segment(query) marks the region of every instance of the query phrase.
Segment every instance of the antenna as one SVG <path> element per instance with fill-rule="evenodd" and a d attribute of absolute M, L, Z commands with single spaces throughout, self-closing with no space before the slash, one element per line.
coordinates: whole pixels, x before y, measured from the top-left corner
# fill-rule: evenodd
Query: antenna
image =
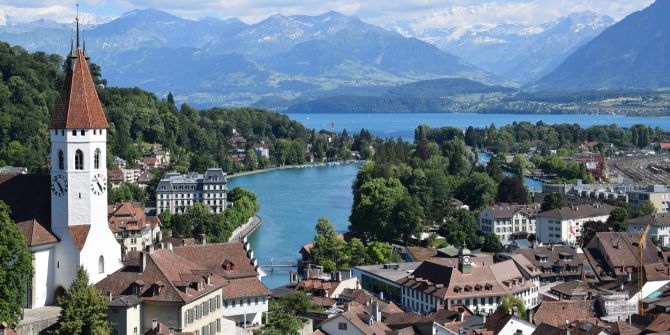
<path fill-rule="evenodd" d="M 77 1 L 76 6 L 76 12 L 77 14 L 75 19 L 76 23 L 76 42 L 77 50 L 80 46 L 80 38 L 79 19 L 79 1 Z"/>

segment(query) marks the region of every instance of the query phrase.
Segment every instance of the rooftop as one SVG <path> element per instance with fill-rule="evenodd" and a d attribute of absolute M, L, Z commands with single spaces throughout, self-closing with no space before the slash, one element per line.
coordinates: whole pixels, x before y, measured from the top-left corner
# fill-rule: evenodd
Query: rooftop
<path fill-rule="evenodd" d="M 390 281 L 395 281 L 402 278 L 406 276 L 415 270 L 422 262 L 407 262 L 405 263 L 382 264 L 376 265 L 372 265 L 358 266 L 354 268 L 364 272 L 365 272 Z"/>

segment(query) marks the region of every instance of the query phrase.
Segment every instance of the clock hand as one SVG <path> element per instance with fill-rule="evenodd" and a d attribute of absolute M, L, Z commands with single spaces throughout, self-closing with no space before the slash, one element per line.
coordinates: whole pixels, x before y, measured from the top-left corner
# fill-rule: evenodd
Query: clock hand
<path fill-rule="evenodd" d="M 58 187 L 61 193 L 65 192 L 63 190 L 63 188 L 60 183 L 61 182 L 56 182 L 56 184 Z"/>
<path fill-rule="evenodd" d="M 99 181 L 96 180 L 96 183 L 100 191 L 102 191 L 103 188 Z"/>

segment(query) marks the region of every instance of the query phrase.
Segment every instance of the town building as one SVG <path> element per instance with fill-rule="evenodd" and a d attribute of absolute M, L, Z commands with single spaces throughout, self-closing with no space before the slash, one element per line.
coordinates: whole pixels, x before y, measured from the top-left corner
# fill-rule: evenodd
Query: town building
<path fill-rule="evenodd" d="M 176 214 L 180 214 L 185 213 L 187 209 L 197 203 L 199 203 L 209 206 L 213 213 L 222 213 L 228 205 L 227 196 L 227 181 L 226 174 L 221 168 L 210 168 L 204 174 L 192 173 L 182 175 L 173 172 L 166 174 L 164 178 L 160 181 L 156 189 L 156 203 L 157 215 L 167 210 Z"/>
<path fill-rule="evenodd" d="M 639 270 L 638 261 L 639 250 L 638 243 L 642 236 L 642 232 L 598 232 L 595 236 L 587 245 L 583 247 L 583 251 L 600 282 L 608 282 L 618 280 L 624 282 L 630 282 L 636 277 Z M 647 242 L 644 249 L 642 250 L 643 264 L 651 264 L 662 263 L 662 259 L 658 254 L 656 247 L 652 242 L 650 236 L 647 236 Z"/>
<path fill-rule="evenodd" d="M 10 206 L 11 217 L 18 225 L 25 237 L 33 257 L 34 270 L 26 293 L 24 307 L 32 308 L 55 304 L 57 296 L 64 293 L 75 277 L 78 266 L 88 270 L 90 282 L 96 283 L 121 267 L 121 249 L 107 223 L 107 181 L 106 156 L 108 124 L 89 69 L 88 56 L 77 44 L 67 56 L 64 81 L 49 122 L 51 172 L 49 176 L 37 175 L 3 175 L 0 179 L 0 199 Z"/>
<path fill-rule="evenodd" d="M 594 203 L 589 205 L 575 205 L 554 209 L 537 214 L 536 221 L 536 232 L 537 240 L 543 243 L 552 243 L 563 242 L 576 245 L 579 241 L 584 223 L 591 221 L 596 221 L 605 222 L 615 207 L 610 205 L 598 203 Z"/>
<path fill-rule="evenodd" d="M 536 216 L 540 211 L 540 204 L 521 205 L 511 204 L 503 204 L 496 204 L 483 210 L 479 215 L 480 231 L 485 234 L 495 234 L 503 244 L 509 244 L 515 239 L 515 235 L 523 233 L 528 234 L 535 234 L 536 230 Z"/>
<path fill-rule="evenodd" d="M 485 260 L 478 258 L 471 259 L 469 249 L 462 247 L 456 267 L 452 259 L 437 259 L 424 261 L 413 273 L 397 281 L 402 287 L 402 306 L 405 310 L 425 314 L 435 311 L 438 307 L 448 309 L 455 305 L 462 305 L 471 310 L 483 313 L 492 313 L 499 305 L 503 296 L 508 295 L 514 295 L 524 300 L 526 306 L 532 307 L 538 303 L 539 279 L 536 271 L 512 259 L 494 264 L 492 257 Z"/>
<path fill-rule="evenodd" d="M 161 226 L 160 219 L 156 216 L 147 216 L 139 202 L 124 202 L 108 206 L 109 225 L 111 230 L 122 245 L 125 252 L 138 251 L 144 250 L 146 246 L 152 245 L 160 241 L 161 233 Z"/>
<path fill-rule="evenodd" d="M 574 280 L 580 280 L 583 278 L 593 278 L 593 274 L 585 270 L 583 265 L 584 261 L 574 247 L 562 245 L 549 245 L 540 247 L 517 249 L 516 251 L 517 255 L 522 255 L 533 267 L 539 271 L 539 281 L 541 285 L 551 284 L 557 282 L 566 282 Z"/>
<path fill-rule="evenodd" d="M 406 262 L 404 263 L 383 264 L 373 265 L 357 266 L 352 269 L 352 274 L 357 277 L 363 289 L 379 296 L 383 300 L 391 301 L 397 304 L 402 304 L 402 286 L 396 282 L 405 277 L 416 269 L 422 263 L 418 262 Z"/>
<path fill-rule="evenodd" d="M 253 149 L 259 159 L 261 157 L 269 158 L 270 156 L 270 145 L 264 143 L 260 143 L 253 146 Z"/>
<path fill-rule="evenodd" d="M 650 226 L 649 235 L 656 238 L 660 247 L 670 246 L 670 213 L 661 213 L 657 214 L 651 214 L 632 219 L 628 221 L 627 230 L 629 232 L 643 232 L 648 224 Z"/>
<path fill-rule="evenodd" d="M 662 185 L 649 185 L 643 188 L 629 190 L 627 194 L 629 199 L 628 205 L 630 213 L 637 213 L 644 202 L 651 202 L 660 214 L 661 213 L 668 212 L 670 208 L 670 190 Z"/>

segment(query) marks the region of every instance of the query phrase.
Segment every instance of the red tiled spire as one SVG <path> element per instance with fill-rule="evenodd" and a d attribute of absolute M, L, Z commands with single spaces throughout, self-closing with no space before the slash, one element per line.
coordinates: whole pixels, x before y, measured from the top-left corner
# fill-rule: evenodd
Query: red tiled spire
<path fill-rule="evenodd" d="M 105 129 L 109 127 L 102 106 L 98 97 L 92 77 L 90 72 L 85 53 L 77 45 L 77 49 L 70 53 L 66 63 L 67 73 L 52 115 L 50 122 L 50 129 Z"/>

